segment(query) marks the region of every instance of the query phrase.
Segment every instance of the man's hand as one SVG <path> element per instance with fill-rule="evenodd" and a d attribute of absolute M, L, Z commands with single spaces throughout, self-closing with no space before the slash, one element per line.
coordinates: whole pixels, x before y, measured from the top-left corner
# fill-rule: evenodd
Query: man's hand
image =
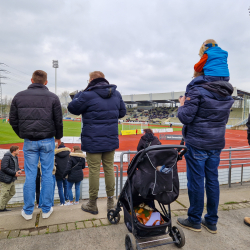
<path fill-rule="evenodd" d="M 21 171 L 20 170 L 16 172 L 15 176 L 18 177 L 21 175 Z"/>
<path fill-rule="evenodd" d="M 55 139 L 55 143 L 59 144 L 58 145 L 58 147 L 61 143 L 61 139 Z"/>
<path fill-rule="evenodd" d="M 179 97 L 180 106 L 183 106 L 185 101 L 185 96 L 184 96 L 180 98 Z"/>

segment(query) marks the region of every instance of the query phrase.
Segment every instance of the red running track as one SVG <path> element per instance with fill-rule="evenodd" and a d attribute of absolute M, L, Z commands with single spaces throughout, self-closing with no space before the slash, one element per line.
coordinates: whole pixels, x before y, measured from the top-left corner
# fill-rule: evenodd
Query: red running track
<path fill-rule="evenodd" d="M 238 148 L 242 147 L 245 148 L 249 148 L 247 137 L 247 132 L 239 130 L 227 130 L 225 138 L 226 138 L 226 144 L 225 149 L 230 147 L 234 148 Z M 119 136 L 120 144 L 118 151 L 136 151 L 138 143 L 142 135 L 127 135 L 125 136 Z M 232 152 L 232 158 L 250 158 L 250 154 L 249 150 L 244 152 Z M 178 162 L 178 172 L 186 172 L 186 163 L 184 157 L 183 160 Z M 181 142 L 177 140 L 161 140 L 162 144 L 175 145 Z M 24 162 L 23 156 L 23 152 L 21 151 L 19 157 L 19 163 L 22 169 L 23 168 Z M 229 159 L 229 153 L 224 151 L 221 155 L 221 159 Z M 4 149 L 8 149 L 13 144 L 1 144 L 0 148 Z M 66 146 L 72 149 L 75 144 L 66 144 Z M 126 171 L 129 163 L 124 163 L 124 171 Z M 84 172 L 85 177 L 88 177 L 88 169 L 85 169 Z M 181 131 L 177 131 L 167 134 L 181 134 Z M 14 144 L 20 147 L 22 151 L 23 143 Z M 228 164 L 228 161 L 221 161 L 221 164 Z M 228 166 L 222 166 L 218 168 L 228 168 Z M 246 160 L 241 162 L 250 162 L 250 160 Z M 119 168 L 121 163 L 114 163 L 117 164 Z M 237 163 L 240 161 L 233 161 L 233 163 Z M 159 134 L 155 134 L 155 135 L 159 137 Z M 129 158 L 132 159 L 133 155 Z M 245 166 L 250 166 L 250 165 L 243 165 Z M 234 167 L 239 167 L 238 165 Z M 103 169 L 100 170 L 103 171 Z M 126 175 L 126 173 L 123 174 Z"/>

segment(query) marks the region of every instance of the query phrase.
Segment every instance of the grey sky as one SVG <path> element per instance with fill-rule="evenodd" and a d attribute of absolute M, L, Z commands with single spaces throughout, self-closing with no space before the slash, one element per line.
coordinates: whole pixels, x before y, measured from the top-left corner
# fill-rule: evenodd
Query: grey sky
<path fill-rule="evenodd" d="M 248 14 L 249 0 L 236 1 L 230 0 L 212 0 L 208 1 L 200 0 L 125 0 L 87 0 L 35 0 L 1 1 L 0 10 L 0 56 L 0 63 L 4 63 L 14 68 L 0 65 L 0 69 L 5 69 L 15 74 L 5 75 L 12 78 L 12 80 L 4 80 L 7 84 L 3 86 L 3 95 L 12 96 L 24 89 L 30 84 L 30 79 L 34 70 L 41 69 L 48 73 L 49 89 L 54 92 L 54 70 L 52 66 L 52 59 L 59 59 L 58 80 L 58 92 L 65 90 L 71 91 L 85 88 L 89 72 L 99 70 L 103 72 L 109 82 L 118 86 L 118 90 L 124 94 L 163 92 L 184 90 L 186 85 L 190 82 L 193 72 L 193 66 L 199 59 L 198 52 L 202 42 L 209 38 L 215 39 L 221 48 L 228 51 L 229 55 L 228 61 L 232 85 L 250 92 L 250 69 L 250 50 L 249 46 L 250 36 L 250 18 Z M 25 75 L 15 69 L 22 71 Z"/>

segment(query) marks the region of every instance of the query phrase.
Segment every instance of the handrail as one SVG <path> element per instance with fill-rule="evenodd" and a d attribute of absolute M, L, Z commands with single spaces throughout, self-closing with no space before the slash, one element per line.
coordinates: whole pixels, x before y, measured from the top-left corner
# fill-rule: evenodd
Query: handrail
<path fill-rule="evenodd" d="M 126 154 L 136 154 L 139 152 L 135 151 L 123 151 L 125 152 L 121 152 L 120 159 L 120 192 L 122 191 L 123 185 L 123 155 Z"/>

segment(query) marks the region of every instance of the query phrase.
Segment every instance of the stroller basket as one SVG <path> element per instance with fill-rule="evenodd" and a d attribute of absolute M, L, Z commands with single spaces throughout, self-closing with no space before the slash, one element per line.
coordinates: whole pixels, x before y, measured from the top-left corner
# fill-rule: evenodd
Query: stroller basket
<path fill-rule="evenodd" d="M 134 228 L 138 237 L 144 238 L 147 237 L 157 236 L 165 234 L 166 230 L 170 223 L 170 219 L 162 214 L 161 213 L 161 217 L 164 219 L 165 223 L 160 225 L 152 226 L 146 226 L 140 223 L 135 216 L 133 216 L 134 224 Z M 123 203 L 124 219 L 124 221 L 129 231 L 132 233 L 132 219 L 131 212 L 129 212 L 129 206 L 127 202 L 125 200 Z M 159 212 L 157 209 L 155 210 L 158 212 Z"/>

